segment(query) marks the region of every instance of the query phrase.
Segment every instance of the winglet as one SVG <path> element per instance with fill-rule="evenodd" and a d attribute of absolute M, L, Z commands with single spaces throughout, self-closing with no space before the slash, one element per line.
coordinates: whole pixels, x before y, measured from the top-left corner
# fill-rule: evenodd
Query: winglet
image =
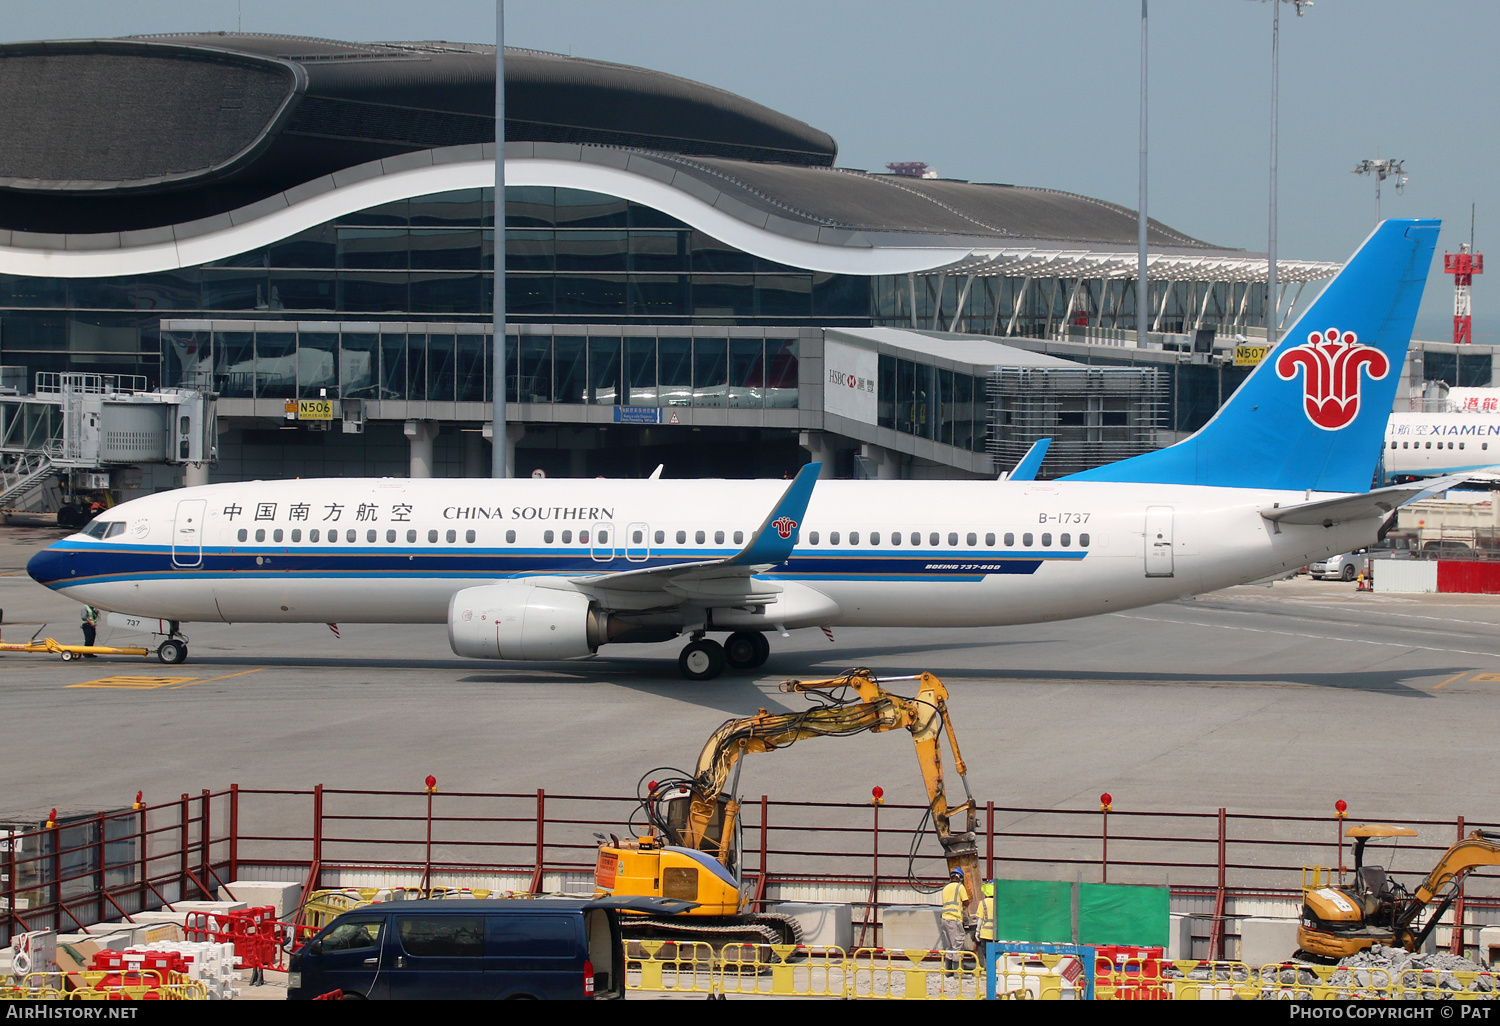
<path fill-rule="evenodd" d="M 1009 481 L 1034 481 L 1052 441 L 1052 438 L 1039 438 L 1030 448 L 1005 479 Z"/>
<path fill-rule="evenodd" d="M 787 560 L 799 539 L 801 525 L 822 465 L 818 461 L 804 466 L 743 549 L 726 561 L 726 565 L 779 565 Z"/>

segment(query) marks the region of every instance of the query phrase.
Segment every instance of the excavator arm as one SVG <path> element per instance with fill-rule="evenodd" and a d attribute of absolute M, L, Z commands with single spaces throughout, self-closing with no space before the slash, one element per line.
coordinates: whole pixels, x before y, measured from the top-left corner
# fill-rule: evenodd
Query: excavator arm
<path fill-rule="evenodd" d="M 1445 852 L 1429 875 L 1418 888 L 1405 909 L 1398 913 L 1400 930 L 1408 931 L 1422 911 L 1444 890 L 1450 891 L 1428 919 L 1428 925 L 1413 937 L 1413 949 L 1418 949 L 1452 903 L 1457 893 L 1457 885 L 1468 872 L 1481 866 L 1500 865 L 1500 841 L 1477 829 L 1467 837 L 1456 843 Z"/>
<path fill-rule="evenodd" d="M 917 694 L 909 698 L 886 691 L 870 670 L 856 669 L 835 678 L 811 681 L 789 680 L 779 686 L 783 693 L 819 694 L 826 703 L 802 712 L 771 714 L 762 708 L 755 716 L 726 721 L 710 736 L 698 760 L 693 781 L 690 809 L 677 843 L 711 854 L 727 865 L 729 845 L 738 811 L 733 782 L 745 754 L 769 752 L 807 738 L 848 736 L 867 731 L 877 733 L 903 729 L 911 732 L 937 835 L 950 869 L 962 869 L 972 901 L 978 897 L 977 813 L 948 709 L 946 689 L 940 680 L 927 672 L 910 679 L 920 682 Z M 956 768 L 966 794 L 956 805 L 948 800 L 938 739 L 946 729 Z M 727 789 L 729 793 L 719 822 L 713 820 Z M 954 819 L 966 812 L 966 821 L 956 829 Z"/>

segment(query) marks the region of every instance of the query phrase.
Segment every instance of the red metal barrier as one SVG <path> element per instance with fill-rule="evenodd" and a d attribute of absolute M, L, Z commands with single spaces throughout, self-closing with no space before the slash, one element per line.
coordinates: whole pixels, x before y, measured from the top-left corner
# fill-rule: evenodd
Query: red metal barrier
<path fill-rule="evenodd" d="M 280 968 L 282 952 L 283 924 L 277 923 L 274 906 L 261 906 L 230 912 L 189 912 L 183 928 L 184 940 L 231 944 L 242 968 L 265 970 Z"/>
<path fill-rule="evenodd" d="M 1439 560 L 1437 570 L 1437 589 L 1439 593 L 1500 594 L 1500 563 L 1484 561 L 1458 560 Z"/>

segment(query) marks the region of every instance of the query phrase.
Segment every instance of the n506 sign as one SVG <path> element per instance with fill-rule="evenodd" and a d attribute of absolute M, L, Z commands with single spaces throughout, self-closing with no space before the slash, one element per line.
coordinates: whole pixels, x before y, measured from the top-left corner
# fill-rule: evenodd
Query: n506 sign
<path fill-rule="evenodd" d="M 333 420 L 333 402 L 324 398 L 314 400 L 287 400 L 285 404 L 286 419 L 309 420 Z"/>

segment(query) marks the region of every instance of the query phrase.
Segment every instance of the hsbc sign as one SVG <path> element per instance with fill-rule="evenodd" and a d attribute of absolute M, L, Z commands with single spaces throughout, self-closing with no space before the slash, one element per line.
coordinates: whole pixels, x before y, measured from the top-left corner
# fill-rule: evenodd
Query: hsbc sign
<path fill-rule="evenodd" d="M 878 357 L 875 352 L 825 339 L 824 350 L 824 412 L 872 425 L 877 424 L 878 368 Z"/>

